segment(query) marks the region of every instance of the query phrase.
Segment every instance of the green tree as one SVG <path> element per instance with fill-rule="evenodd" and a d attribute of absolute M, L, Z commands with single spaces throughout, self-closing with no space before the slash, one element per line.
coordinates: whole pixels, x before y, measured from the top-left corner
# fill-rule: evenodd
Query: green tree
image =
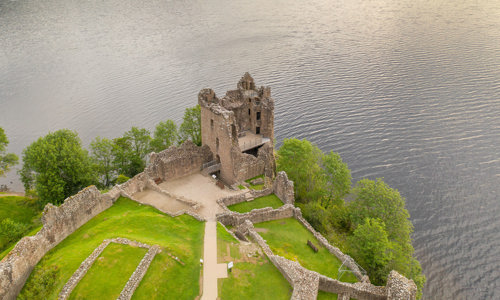
<path fill-rule="evenodd" d="M 285 171 L 290 179 L 294 182 L 295 194 L 298 201 L 306 202 L 322 198 L 325 194 L 325 179 L 323 175 L 323 171 L 318 163 L 322 156 L 321 150 L 307 140 L 300 140 L 294 138 L 290 139 L 285 139 L 277 154 L 277 169 L 280 171 Z"/>
<path fill-rule="evenodd" d="M 18 158 L 15 154 L 11 153 L 5 153 L 7 146 L 9 143 L 8 139 L 2 127 L 0 127 L 0 176 L 4 175 L 5 173 L 9 171 L 11 167 L 18 163 Z"/>
<path fill-rule="evenodd" d="M 370 275 L 370 280 L 377 285 L 382 285 L 385 283 L 388 272 L 388 263 L 392 258 L 391 244 L 388 238 L 387 232 L 385 230 L 385 225 L 383 221 L 379 219 L 366 218 L 364 223 L 358 226 L 350 238 L 350 242 L 352 251 L 352 255 L 356 258 L 356 261 L 362 265 L 366 269 Z"/>
<path fill-rule="evenodd" d="M 76 193 L 83 188 L 97 181 L 90 159 L 86 150 L 82 148 L 80 140 L 76 132 L 64 129 L 49 134 L 40 138 L 27 147 L 23 152 L 23 167 L 20 173 L 26 191 L 35 189 L 42 204 L 50 202 L 55 204 L 59 204 L 66 198 Z"/>
<path fill-rule="evenodd" d="M 411 234 L 413 231 L 413 226 L 409 219 L 410 215 L 405 208 L 405 202 L 398 191 L 389 187 L 382 179 L 373 180 L 363 179 L 357 183 L 353 189 L 354 201 L 350 202 L 348 206 L 353 228 L 358 228 L 368 218 L 378 218 L 384 222 L 388 238 L 392 244 L 392 259 L 388 263 L 387 271 L 393 269 L 399 272 L 405 276 L 414 280 L 417 285 L 419 295 L 420 295 L 426 279 L 422 272 L 420 264 L 413 256 L 414 252 L 411 239 Z"/>
<path fill-rule="evenodd" d="M 101 187 L 107 187 L 111 185 L 114 181 L 116 174 L 115 167 L 113 163 L 114 159 L 113 150 L 113 142 L 107 138 L 103 138 L 97 137 L 92 141 L 90 145 L 91 153 L 91 158 L 93 162 L 98 175 Z"/>
<path fill-rule="evenodd" d="M 113 146 L 112 152 L 113 156 L 113 164 L 115 169 L 121 174 L 126 174 L 130 176 L 132 172 L 130 166 L 131 164 L 130 159 L 132 155 L 132 148 L 129 137 L 120 137 L 112 140 Z"/>
<path fill-rule="evenodd" d="M 128 177 L 132 177 L 139 173 L 143 171 L 146 165 L 146 157 L 150 152 L 150 145 L 151 139 L 150 132 L 143 128 L 132 127 L 131 130 L 127 131 L 124 135 L 130 142 L 131 150 L 129 160 L 129 174 L 125 173 Z"/>
<path fill-rule="evenodd" d="M 187 140 L 191 140 L 195 145 L 201 146 L 201 109 L 199 105 L 190 108 L 186 108 L 183 118 L 183 121 L 179 129 L 179 144 L 181 144 Z"/>
<path fill-rule="evenodd" d="M 176 142 L 178 133 L 177 132 L 177 127 L 175 123 L 171 120 L 167 120 L 167 121 L 159 123 L 155 128 L 154 137 L 151 142 L 151 147 L 153 151 L 158 152 L 165 150 Z"/>
<path fill-rule="evenodd" d="M 328 195 L 329 199 L 333 201 L 338 204 L 342 199 L 345 195 L 349 193 L 351 185 L 351 174 L 347 164 L 343 162 L 339 154 L 332 151 L 324 156 L 323 154 L 322 161 L 322 165 L 326 179 L 326 188 Z"/>

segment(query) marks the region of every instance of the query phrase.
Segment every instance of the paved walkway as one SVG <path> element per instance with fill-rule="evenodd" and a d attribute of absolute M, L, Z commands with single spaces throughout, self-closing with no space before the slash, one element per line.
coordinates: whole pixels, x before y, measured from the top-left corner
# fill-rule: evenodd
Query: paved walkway
<path fill-rule="evenodd" d="M 223 211 L 216 201 L 220 198 L 241 193 L 244 191 L 234 191 L 227 189 L 222 190 L 215 185 L 215 181 L 211 178 L 197 173 L 170 181 L 164 182 L 158 185 L 163 189 L 172 193 L 200 203 L 201 207 L 196 213 L 204 217 L 207 221 L 205 225 L 203 268 L 203 289 L 202 300 L 213 300 L 217 299 L 218 291 L 217 278 L 227 278 L 227 264 L 217 264 L 217 245 L 216 214 Z M 179 210 L 179 208 L 173 205 L 171 199 L 165 196 L 147 189 L 146 191 L 134 194 L 134 197 L 137 197 L 163 211 Z"/>
<path fill-rule="evenodd" d="M 217 278 L 227 278 L 227 264 L 217 264 L 217 232 L 216 227 L 217 223 L 214 219 L 205 223 L 204 250 L 203 282 L 203 289 L 202 300 L 213 300 L 217 299 L 218 291 Z"/>

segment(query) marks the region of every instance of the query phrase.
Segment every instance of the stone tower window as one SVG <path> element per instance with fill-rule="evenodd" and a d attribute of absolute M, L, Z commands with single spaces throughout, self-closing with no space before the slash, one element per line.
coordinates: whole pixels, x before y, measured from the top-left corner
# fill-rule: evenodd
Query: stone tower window
<path fill-rule="evenodd" d="M 256 134 L 260 134 L 260 127 L 256 127 Z"/>
<path fill-rule="evenodd" d="M 220 139 L 216 138 L 216 152 L 220 151 L 219 150 L 219 140 Z"/>
<path fill-rule="evenodd" d="M 251 115 L 251 111 L 252 110 L 248 109 L 248 115 Z"/>
<path fill-rule="evenodd" d="M 213 131 L 214 127 L 214 122 L 212 118 L 210 121 L 211 128 Z"/>
<path fill-rule="evenodd" d="M 260 120 L 261 118 L 261 112 L 257 112 L 256 116 L 256 120 Z"/>

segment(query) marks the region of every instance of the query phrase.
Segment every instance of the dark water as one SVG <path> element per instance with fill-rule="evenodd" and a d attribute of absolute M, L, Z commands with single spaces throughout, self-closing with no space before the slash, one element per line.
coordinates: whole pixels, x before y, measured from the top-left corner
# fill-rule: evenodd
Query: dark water
<path fill-rule="evenodd" d="M 52 130 L 67 128 L 77 130 L 86 146 L 94 136 L 117 137 L 134 125 L 153 129 L 155 124 L 168 118 L 180 121 L 185 107 L 195 105 L 200 88 L 212 87 L 219 95 L 233 87 L 245 71 L 250 71 L 259 85 L 271 85 L 276 103 L 276 135 L 279 141 L 287 137 L 307 138 L 319 145 L 321 149 L 338 151 L 353 171 L 354 179 L 382 177 L 405 196 L 415 229 L 414 244 L 428 281 L 424 291 L 426 299 L 500 299 L 500 91 L 500 3 L 496 1 L 355 1 L 131 1 L 127 0 L 91 1 L 74 0 L 16 1 L 0 0 L 0 123 L 11 140 L 10 150 L 19 154 L 30 142 Z M 14 173 L 0 183 L 15 181 L 11 186 L 20 189 Z"/>

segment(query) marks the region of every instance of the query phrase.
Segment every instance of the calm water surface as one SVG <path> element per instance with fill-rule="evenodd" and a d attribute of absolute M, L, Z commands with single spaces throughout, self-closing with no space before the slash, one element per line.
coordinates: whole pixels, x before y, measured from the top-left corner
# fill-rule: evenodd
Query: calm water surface
<path fill-rule="evenodd" d="M 220 95 L 233 88 L 244 71 L 250 71 L 258 85 L 271 85 L 276 103 L 276 136 L 280 142 L 287 137 L 308 138 L 325 151 L 338 151 L 353 171 L 354 180 L 382 177 L 405 196 L 415 229 L 414 244 L 428 281 L 424 291 L 426 299 L 500 299 L 500 24 L 500 3 L 493 1 L 355 1 L 226 1 L 36 0 L 0 1 L 0 123 L 11 140 L 9 150 L 18 154 L 35 139 L 57 129 L 68 128 L 78 131 L 85 145 L 96 136 L 117 137 L 134 125 L 153 129 L 156 123 L 169 118 L 180 122 L 184 108 L 196 104 L 198 90 L 210 86 Z M 14 173 L 0 181 L 17 189 L 22 188 Z"/>

